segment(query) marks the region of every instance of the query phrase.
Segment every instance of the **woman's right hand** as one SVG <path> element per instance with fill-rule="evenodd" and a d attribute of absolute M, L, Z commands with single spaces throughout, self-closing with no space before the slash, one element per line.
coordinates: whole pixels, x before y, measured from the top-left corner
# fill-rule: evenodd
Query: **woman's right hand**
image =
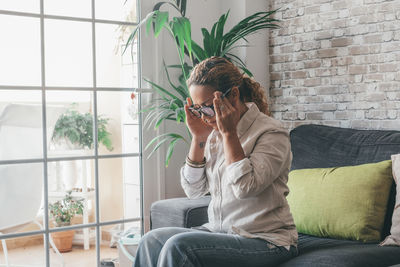
<path fill-rule="evenodd" d="M 193 137 L 203 138 L 207 138 L 213 129 L 212 127 L 208 125 L 200 118 L 199 118 L 192 113 L 189 109 L 190 106 L 192 106 L 192 100 L 189 98 L 187 98 L 187 102 L 184 107 L 186 116 L 186 123 Z"/>

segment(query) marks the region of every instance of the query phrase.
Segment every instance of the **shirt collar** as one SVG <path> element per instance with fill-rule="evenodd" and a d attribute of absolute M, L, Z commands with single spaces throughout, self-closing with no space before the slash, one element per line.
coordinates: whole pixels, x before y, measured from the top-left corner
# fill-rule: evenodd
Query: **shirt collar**
<path fill-rule="evenodd" d="M 248 110 L 244 113 L 239 122 L 237 126 L 237 133 L 239 138 L 248 130 L 253 123 L 260 112 L 256 104 L 252 102 L 249 102 L 245 104 L 248 108 Z"/>

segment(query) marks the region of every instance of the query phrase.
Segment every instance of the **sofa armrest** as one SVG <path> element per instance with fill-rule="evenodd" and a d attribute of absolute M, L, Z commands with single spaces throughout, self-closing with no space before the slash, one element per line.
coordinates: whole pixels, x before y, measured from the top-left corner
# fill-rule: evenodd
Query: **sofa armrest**
<path fill-rule="evenodd" d="M 207 210 L 210 200 L 210 196 L 205 196 L 197 199 L 177 198 L 162 200 L 156 202 L 152 204 L 150 212 L 150 225 L 151 229 L 155 229 L 163 227 L 181 227 L 188 228 L 196 226 L 199 226 L 209 221 L 208 220 Z"/>

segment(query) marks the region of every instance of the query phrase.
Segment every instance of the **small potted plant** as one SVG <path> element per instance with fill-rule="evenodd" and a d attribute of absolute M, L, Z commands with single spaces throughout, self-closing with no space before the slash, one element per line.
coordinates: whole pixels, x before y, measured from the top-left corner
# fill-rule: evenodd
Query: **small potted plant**
<path fill-rule="evenodd" d="M 61 200 L 59 200 L 49 205 L 49 210 L 50 216 L 54 221 L 56 227 L 69 226 L 73 217 L 78 214 L 83 214 L 83 209 L 84 205 L 81 199 L 73 199 L 71 195 L 72 191 L 68 191 L 65 197 Z M 68 230 L 70 231 L 56 232 L 52 233 L 52 238 L 57 248 L 61 252 L 68 252 L 72 250 L 72 241 L 74 236 L 75 230 Z"/>

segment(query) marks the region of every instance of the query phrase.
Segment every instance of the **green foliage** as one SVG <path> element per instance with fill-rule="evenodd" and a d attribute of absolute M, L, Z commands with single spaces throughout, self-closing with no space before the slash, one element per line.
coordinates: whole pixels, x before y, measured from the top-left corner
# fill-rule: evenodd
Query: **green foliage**
<path fill-rule="evenodd" d="M 49 204 L 49 210 L 51 218 L 53 218 L 55 222 L 57 227 L 66 226 L 70 225 L 73 217 L 78 214 L 83 214 L 83 210 L 84 206 L 83 203 L 83 199 L 73 199 L 71 195 L 72 191 L 68 191 L 65 197 L 61 200 L 57 201 L 53 204 Z"/>
<path fill-rule="evenodd" d="M 186 102 L 186 98 L 190 97 L 186 82 L 193 67 L 202 60 L 214 56 L 224 57 L 235 64 L 250 76 L 253 76 L 250 70 L 247 69 L 245 63 L 237 56 L 233 54 L 232 49 L 247 45 L 249 44 L 241 45 L 236 44 L 241 40 L 248 43 L 246 38 L 252 34 L 256 33 L 263 29 L 272 28 L 278 28 L 277 20 L 270 17 L 277 11 L 272 11 L 258 12 L 245 18 L 225 33 L 225 25 L 229 15 L 229 11 L 221 16 L 217 22 L 213 25 L 210 31 L 205 28 L 201 28 L 203 39 L 202 46 L 191 39 L 191 24 L 189 19 L 185 17 L 187 1 L 175 0 L 158 2 L 153 9 L 138 25 L 133 31 L 127 41 L 126 48 L 133 43 L 134 38 L 138 30 L 145 24 L 147 35 L 153 28 L 153 34 L 156 39 L 164 28 L 167 31 L 175 42 L 180 63 L 179 65 L 166 65 L 164 62 L 164 70 L 166 74 L 168 82 L 168 87 L 162 86 L 151 81 L 147 80 L 160 97 L 152 102 L 140 112 L 147 113 L 145 124 L 149 127 L 153 125 L 155 130 L 164 122 L 170 120 L 179 123 L 185 121 L 184 103 Z M 167 167 L 175 145 L 179 141 L 183 141 L 189 143 L 183 136 L 173 133 L 168 133 L 155 137 L 146 147 L 148 150 L 153 144 L 154 147 L 150 154 L 150 157 L 161 145 L 169 143 L 165 163 Z M 178 68 L 182 71 L 178 79 L 179 83 L 175 84 L 170 78 L 169 71 L 172 68 Z M 169 12 L 160 10 L 163 5 L 173 7 L 180 15 L 170 19 Z M 185 60 L 185 55 L 191 61 L 190 65 Z"/>
<path fill-rule="evenodd" d="M 252 76 L 252 74 L 246 67 L 243 61 L 235 55 L 231 53 L 232 49 L 242 46 L 238 45 L 234 45 L 240 40 L 244 40 L 248 44 L 246 37 L 260 30 L 270 28 L 274 29 L 279 27 L 275 22 L 279 21 L 270 17 L 277 10 L 265 12 L 258 12 L 242 20 L 224 35 L 224 30 L 225 24 L 229 15 L 229 11 L 221 16 L 217 22 L 213 26 L 210 33 L 207 29 L 202 28 L 203 44 L 204 49 L 192 40 L 192 44 L 193 52 L 198 62 L 203 60 L 212 56 L 217 56 L 224 57 L 234 63 L 250 76 Z"/>
<path fill-rule="evenodd" d="M 93 115 L 87 112 L 83 114 L 73 109 L 69 109 L 63 114 L 59 118 L 56 123 L 52 138 L 53 141 L 60 141 L 64 139 L 69 140 L 72 144 L 76 144 L 82 148 L 86 148 L 93 149 Z M 113 149 L 111 139 L 111 133 L 107 131 L 107 126 L 109 119 L 98 116 L 97 124 L 98 128 L 98 142 L 102 144 L 110 151 Z"/>

